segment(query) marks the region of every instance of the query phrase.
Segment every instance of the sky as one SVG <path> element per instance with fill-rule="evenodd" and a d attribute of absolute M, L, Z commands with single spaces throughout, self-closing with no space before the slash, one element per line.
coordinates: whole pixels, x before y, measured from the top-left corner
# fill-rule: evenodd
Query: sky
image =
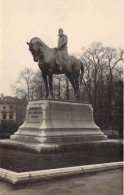
<path fill-rule="evenodd" d="M 13 89 L 13 84 L 14 86 L 21 70 L 24 70 L 24 68 L 31 68 L 35 71 L 39 71 L 38 64 L 34 62 L 31 54 L 28 49 L 26 42 L 29 42 L 31 38 L 38 37 L 50 47 L 52 48 L 57 46 L 58 36 L 58 29 L 63 28 L 64 32 L 68 37 L 68 50 L 69 54 L 77 53 L 80 52 L 82 47 L 90 45 L 93 42 L 102 42 L 104 46 L 108 46 L 117 48 L 122 47 L 123 39 L 123 28 L 122 24 L 123 20 L 123 12 L 122 14 L 123 6 L 123 0 L 0 0 L 0 43 L 0 93 L 4 93 L 4 95 L 9 95 L 14 96 Z"/>

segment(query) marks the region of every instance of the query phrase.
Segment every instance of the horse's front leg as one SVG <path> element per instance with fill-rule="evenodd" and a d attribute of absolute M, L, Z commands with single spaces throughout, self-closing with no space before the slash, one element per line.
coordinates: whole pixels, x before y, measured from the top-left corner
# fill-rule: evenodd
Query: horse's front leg
<path fill-rule="evenodd" d="M 71 74 L 73 73 L 68 72 L 70 73 L 66 73 L 66 75 L 70 82 L 74 90 L 75 95 L 76 93 L 76 89 L 73 75 Z"/>
<path fill-rule="evenodd" d="M 79 76 L 77 74 L 75 77 L 75 93 L 76 99 L 79 99 Z"/>
<path fill-rule="evenodd" d="M 53 82 L 53 78 L 52 75 L 49 75 L 49 81 L 50 93 L 53 98 L 53 84 L 52 86 Z"/>
<path fill-rule="evenodd" d="M 43 78 L 46 91 L 46 98 L 48 98 L 49 94 L 48 83 L 47 79 L 47 75 L 44 73 L 42 73 L 42 76 Z"/>

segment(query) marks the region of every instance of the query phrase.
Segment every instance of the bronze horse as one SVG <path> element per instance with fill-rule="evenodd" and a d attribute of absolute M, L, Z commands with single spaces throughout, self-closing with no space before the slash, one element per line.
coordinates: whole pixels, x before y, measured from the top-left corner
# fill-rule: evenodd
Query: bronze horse
<path fill-rule="evenodd" d="M 35 37 L 30 40 L 30 43 L 27 42 L 28 46 L 29 44 L 29 49 L 31 52 L 33 56 L 35 62 L 38 62 L 39 67 L 42 73 L 42 75 L 44 82 L 46 90 L 46 97 L 50 96 L 49 95 L 49 89 L 50 87 L 50 93 L 53 97 L 53 95 L 52 78 L 53 74 L 65 74 L 71 83 L 74 89 L 75 95 L 78 100 L 79 94 L 79 77 L 81 82 L 84 72 L 84 68 L 82 62 L 75 57 L 70 55 L 68 63 L 65 65 L 63 65 L 62 70 L 58 70 L 55 58 L 56 54 L 55 50 L 54 50 L 50 48 L 42 41 L 39 38 Z M 49 82 L 49 88 L 48 86 L 48 81 Z M 46 78 L 49 77 L 49 80 Z"/>

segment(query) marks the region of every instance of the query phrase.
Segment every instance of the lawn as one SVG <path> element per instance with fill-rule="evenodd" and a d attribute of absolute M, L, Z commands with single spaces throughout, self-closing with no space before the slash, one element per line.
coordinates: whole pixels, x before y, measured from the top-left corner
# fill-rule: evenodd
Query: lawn
<path fill-rule="evenodd" d="M 67 152 L 51 154 L 37 154 L 18 150 L 2 148 L 0 148 L 0 167 L 5 169 L 14 171 L 19 172 L 23 172 L 41 170 L 58 168 L 76 166 L 94 164 L 104 163 L 111 162 L 121 161 L 123 160 L 123 156 L 122 147 L 118 147 L 120 148 L 100 149 L 101 150 L 81 151 L 77 152 L 75 151 L 71 152 Z"/>

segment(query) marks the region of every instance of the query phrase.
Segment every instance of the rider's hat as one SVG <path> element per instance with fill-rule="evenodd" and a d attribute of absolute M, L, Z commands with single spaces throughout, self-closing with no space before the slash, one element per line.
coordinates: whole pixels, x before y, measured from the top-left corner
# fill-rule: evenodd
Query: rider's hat
<path fill-rule="evenodd" d="M 63 34 L 63 29 L 61 28 L 59 28 L 58 32 L 58 36 L 64 35 Z"/>

